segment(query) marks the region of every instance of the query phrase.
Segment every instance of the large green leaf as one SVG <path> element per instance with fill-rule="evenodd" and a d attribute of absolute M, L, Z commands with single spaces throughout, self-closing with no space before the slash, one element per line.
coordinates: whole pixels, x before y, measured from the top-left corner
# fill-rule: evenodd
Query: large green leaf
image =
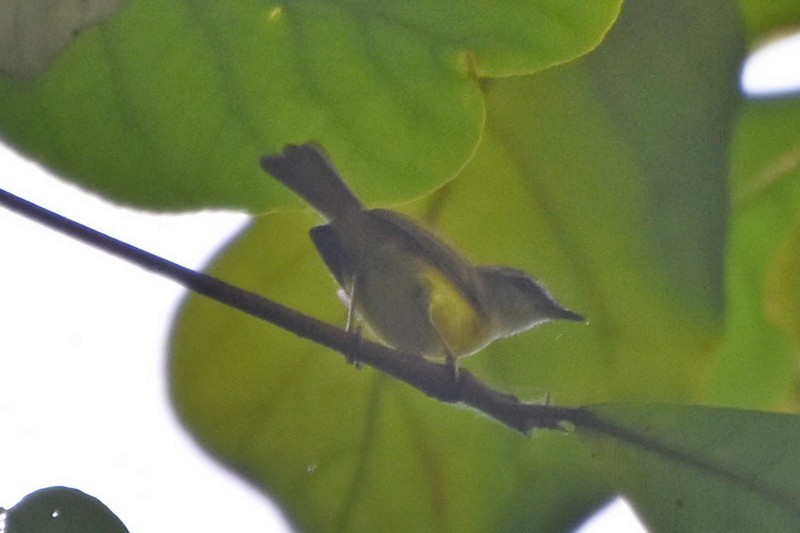
<path fill-rule="evenodd" d="M 214 453 L 275 497 L 302 530 L 403 531 L 492 531 L 498 520 L 520 521 L 542 531 L 566 529 L 578 520 L 573 507 L 561 504 L 567 498 L 586 511 L 606 495 L 604 486 L 576 455 L 575 445 L 558 435 L 538 440 L 534 451 L 526 439 L 469 411 L 438 404 L 421 394 L 368 368 L 358 371 L 342 359 L 292 335 L 202 298 L 189 299 L 174 335 L 171 374 L 174 401 L 184 421 Z M 309 313 L 343 324 L 345 311 L 334 295 L 332 283 L 304 234 L 312 219 L 308 217 L 284 214 L 264 217 L 247 230 L 225 253 L 212 270 L 217 274 L 253 290 L 267 294 Z M 541 493 L 533 500 L 524 497 L 526 487 Z"/>
<path fill-rule="evenodd" d="M 551 391 L 556 402 L 575 406 L 614 399 L 651 399 L 682 402 L 702 400 L 721 328 L 723 241 L 726 212 L 727 155 L 737 104 L 736 74 L 744 37 L 735 12 L 727 3 L 676 3 L 642 2 L 627 9 L 605 45 L 583 60 L 524 78 L 487 83 L 487 130 L 475 155 L 455 181 L 402 209 L 431 223 L 479 263 L 505 263 L 535 272 L 561 301 L 589 317 L 590 325 L 554 324 L 496 343 L 463 363 L 492 384 L 532 399 Z M 171 367 L 173 400 L 182 418 L 205 446 L 277 499 L 301 528 L 362 530 L 397 523 L 397 529 L 496 531 L 499 517 L 506 517 L 501 530 L 563 531 L 573 526 L 611 490 L 586 464 L 571 437 L 541 434 L 530 442 L 467 411 L 442 405 L 366 369 L 358 372 L 315 345 L 199 298 L 189 298 L 174 332 Z M 334 323 L 344 324 L 346 310 L 335 300 L 333 283 L 305 234 L 314 218 L 285 214 L 261 218 L 226 250 L 212 268 L 212 273 Z M 665 41 L 686 52 L 679 66 L 661 50 Z M 699 19 L 688 32 L 677 22 L 692 17 Z M 373 188 L 394 186 L 376 179 Z M 665 85 L 675 94 L 662 98 Z"/>
<path fill-rule="evenodd" d="M 792 334 L 796 340 L 798 315 L 796 282 L 800 249 L 797 245 L 797 235 L 800 219 L 800 100 L 796 99 L 752 101 L 744 110 L 740 118 L 734 149 L 732 183 L 732 206 L 727 263 L 728 311 L 725 341 L 720 350 L 719 366 L 712 382 L 712 401 L 732 405 L 768 406 L 780 401 L 794 388 L 798 343 L 791 344 Z"/>
<path fill-rule="evenodd" d="M 704 397 L 706 377 L 722 324 L 724 251 L 729 147 L 738 106 L 736 73 L 744 50 L 742 28 L 731 5 L 714 4 L 639 2 L 627 5 L 617 25 L 597 52 L 564 68 L 550 70 L 529 79 L 497 82 L 489 94 L 489 130 L 497 135 L 526 179 L 536 207 L 535 214 L 517 222 L 533 234 L 557 239 L 558 246 L 526 246 L 538 271 L 560 255 L 568 261 L 552 268 L 556 273 L 571 269 L 578 292 L 588 303 L 580 308 L 591 320 L 596 341 L 573 349 L 583 358 L 572 371 L 590 383 L 581 383 L 580 390 L 591 390 L 599 382 L 602 389 L 618 389 L 611 397 L 645 397 L 686 401 Z M 665 41 L 687 52 L 677 61 L 662 48 Z M 569 381 L 560 376 L 549 385 L 557 390 Z M 689 32 L 682 22 L 688 18 L 695 20 Z"/>
<path fill-rule="evenodd" d="M 800 530 L 800 456 L 791 444 L 800 440 L 800 416 L 693 406 L 660 405 L 608 404 L 585 409 L 591 424 L 576 427 L 576 431 L 594 459 L 616 487 L 622 490 L 654 532 L 700 532 L 749 531 L 792 532 Z"/>
<path fill-rule="evenodd" d="M 530 73 L 584 54 L 598 43 L 615 18 L 621 0 L 600 0 L 589 3 L 552 0 L 483 3 L 474 0 L 425 2 L 340 2 L 240 0 L 223 2 L 135 0 L 110 21 L 81 32 L 47 71 L 32 80 L 0 75 L 0 136 L 61 174 L 114 199 L 150 208 L 173 209 L 224 206 L 260 211 L 286 203 L 288 195 L 264 177 L 257 164 L 259 156 L 288 142 L 314 138 L 322 142 L 368 198 L 396 199 L 427 192 L 456 174 L 474 150 L 483 129 L 484 108 L 476 77 Z M 394 183 L 391 188 L 374 186 L 368 178 Z"/>
<path fill-rule="evenodd" d="M 605 47 L 589 60 L 599 89 L 603 106 L 616 130 L 633 150 L 639 176 L 646 186 L 644 228 L 649 235 L 649 245 L 658 256 L 658 263 L 677 295 L 686 299 L 689 307 L 719 315 L 723 305 L 723 264 L 728 198 L 727 189 L 731 134 L 740 98 L 737 90 L 740 65 L 745 52 L 744 33 L 734 6 L 724 2 L 702 4 L 685 0 L 671 3 L 632 3 L 625 13 L 641 23 L 621 24 Z M 679 6 L 692 15 L 685 17 L 669 16 Z M 680 54 L 673 46 L 680 43 Z M 655 114 L 659 120 L 647 120 Z M 680 38 L 689 33 L 693 38 Z"/>

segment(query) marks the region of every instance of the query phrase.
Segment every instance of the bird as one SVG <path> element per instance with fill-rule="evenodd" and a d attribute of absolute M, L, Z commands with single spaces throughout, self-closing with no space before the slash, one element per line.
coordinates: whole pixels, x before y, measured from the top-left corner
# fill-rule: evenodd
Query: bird
<path fill-rule="evenodd" d="M 320 213 L 325 222 L 310 229 L 311 240 L 338 284 L 348 306 L 347 332 L 356 329 L 356 317 L 383 343 L 395 349 L 428 358 L 443 359 L 454 375 L 458 376 L 458 360 L 479 351 L 494 340 L 517 334 L 551 320 L 585 321 L 583 316 L 560 305 L 535 278 L 521 270 L 505 266 L 475 265 L 421 222 L 393 210 L 365 207 L 347 185 L 320 144 L 310 142 L 303 144 L 287 144 L 281 153 L 265 155 L 259 160 L 263 169 Z"/>

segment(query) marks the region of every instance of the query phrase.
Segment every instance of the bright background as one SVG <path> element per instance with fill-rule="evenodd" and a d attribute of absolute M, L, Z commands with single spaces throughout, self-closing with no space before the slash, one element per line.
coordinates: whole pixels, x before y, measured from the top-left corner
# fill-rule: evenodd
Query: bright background
<path fill-rule="evenodd" d="M 260 494 L 205 456 L 171 412 L 166 379 L 166 348 L 170 323 L 185 292 L 179 286 L 0 208 L 0 441 L 0 507 L 10 507 L 31 491 L 54 485 L 70 485 L 102 499 L 134 532 L 191 531 L 234 531 L 243 533 L 286 530 L 287 524 Z M 150 214 L 119 207 L 64 183 L 0 143 L 0 188 L 168 259 L 198 270 L 207 263 L 217 248 L 246 224 L 248 217 L 240 213 L 208 212 L 183 215 Z M 744 89 L 751 94 L 770 94 L 800 88 L 800 35 L 753 56 L 742 74 Z M 644 531 L 629 509 L 619 500 L 580 533 Z"/>

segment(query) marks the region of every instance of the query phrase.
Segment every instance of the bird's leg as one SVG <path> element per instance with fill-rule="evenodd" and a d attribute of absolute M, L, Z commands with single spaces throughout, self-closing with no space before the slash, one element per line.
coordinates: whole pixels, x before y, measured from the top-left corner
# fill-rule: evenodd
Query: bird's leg
<path fill-rule="evenodd" d="M 453 385 L 453 393 L 457 398 L 460 394 L 460 384 L 459 375 L 458 358 L 452 351 L 438 327 L 437 322 L 429 309 L 429 319 L 444 351 L 445 359 L 445 365 L 449 372 L 451 381 Z"/>
<path fill-rule="evenodd" d="M 461 378 L 461 374 L 459 370 L 458 359 L 448 347 L 445 345 L 445 366 L 447 370 L 447 376 L 449 383 L 442 384 L 448 389 L 447 394 L 452 402 L 457 402 L 462 400 L 462 388 L 463 384 Z"/>
<path fill-rule="evenodd" d="M 459 373 L 458 362 L 458 358 L 453 354 L 449 348 L 445 346 L 445 363 L 449 371 L 454 382 L 458 382 Z"/>
<path fill-rule="evenodd" d="M 356 279 L 354 275 L 349 285 L 349 290 L 347 295 L 348 305 L 348 309 L 346 325 L 346 332 L 354 334 L 354 352 L 360 351 L 363 339 L 360 326 L 356 320 L 356 313 L 355 309 L 356 303 Z M 355 355 L 350 354 L 346 356 L 347 360 L 357 368 L 361 368 L 361 364 Z"/>
<path fill-rule="evenodd" d="M 458 358 L 450 350 L 450 348 L 445 347 L 445 364 L 450 371 L 450 375 L 453 379 L 453 381 L 458 381 Z"/>

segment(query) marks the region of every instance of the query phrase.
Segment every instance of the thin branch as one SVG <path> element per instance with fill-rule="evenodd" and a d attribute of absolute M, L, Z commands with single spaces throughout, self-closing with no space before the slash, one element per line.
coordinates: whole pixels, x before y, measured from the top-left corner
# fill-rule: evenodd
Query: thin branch
<path fill-rule="evenodd" d="M 453 380 L 451 370 L 445 366 L 433 363 L 413 354 L 400 352 L 380 344 L 366 341 L 339 328 L 318 320 L 256 294 L 242 289 L 215 278 L 182 266 L 97 231 L 0 189 L 0 204 L 31 219 L 153 272 L 160 274 L 191 290 L 342 353 L 349 360 L 355 360 L 373 367 L 414 387 L 432 397 L 445 402 L 465 404 L 478 410 L 513 429 L 526 433 L 538 428 L 560 429 L 565 422 L 575 423 L 582 419 L 582 410 L 522 402 L 513 395 L 491 388 L 465 369 L 460 369 L 458 381 Z"/>

